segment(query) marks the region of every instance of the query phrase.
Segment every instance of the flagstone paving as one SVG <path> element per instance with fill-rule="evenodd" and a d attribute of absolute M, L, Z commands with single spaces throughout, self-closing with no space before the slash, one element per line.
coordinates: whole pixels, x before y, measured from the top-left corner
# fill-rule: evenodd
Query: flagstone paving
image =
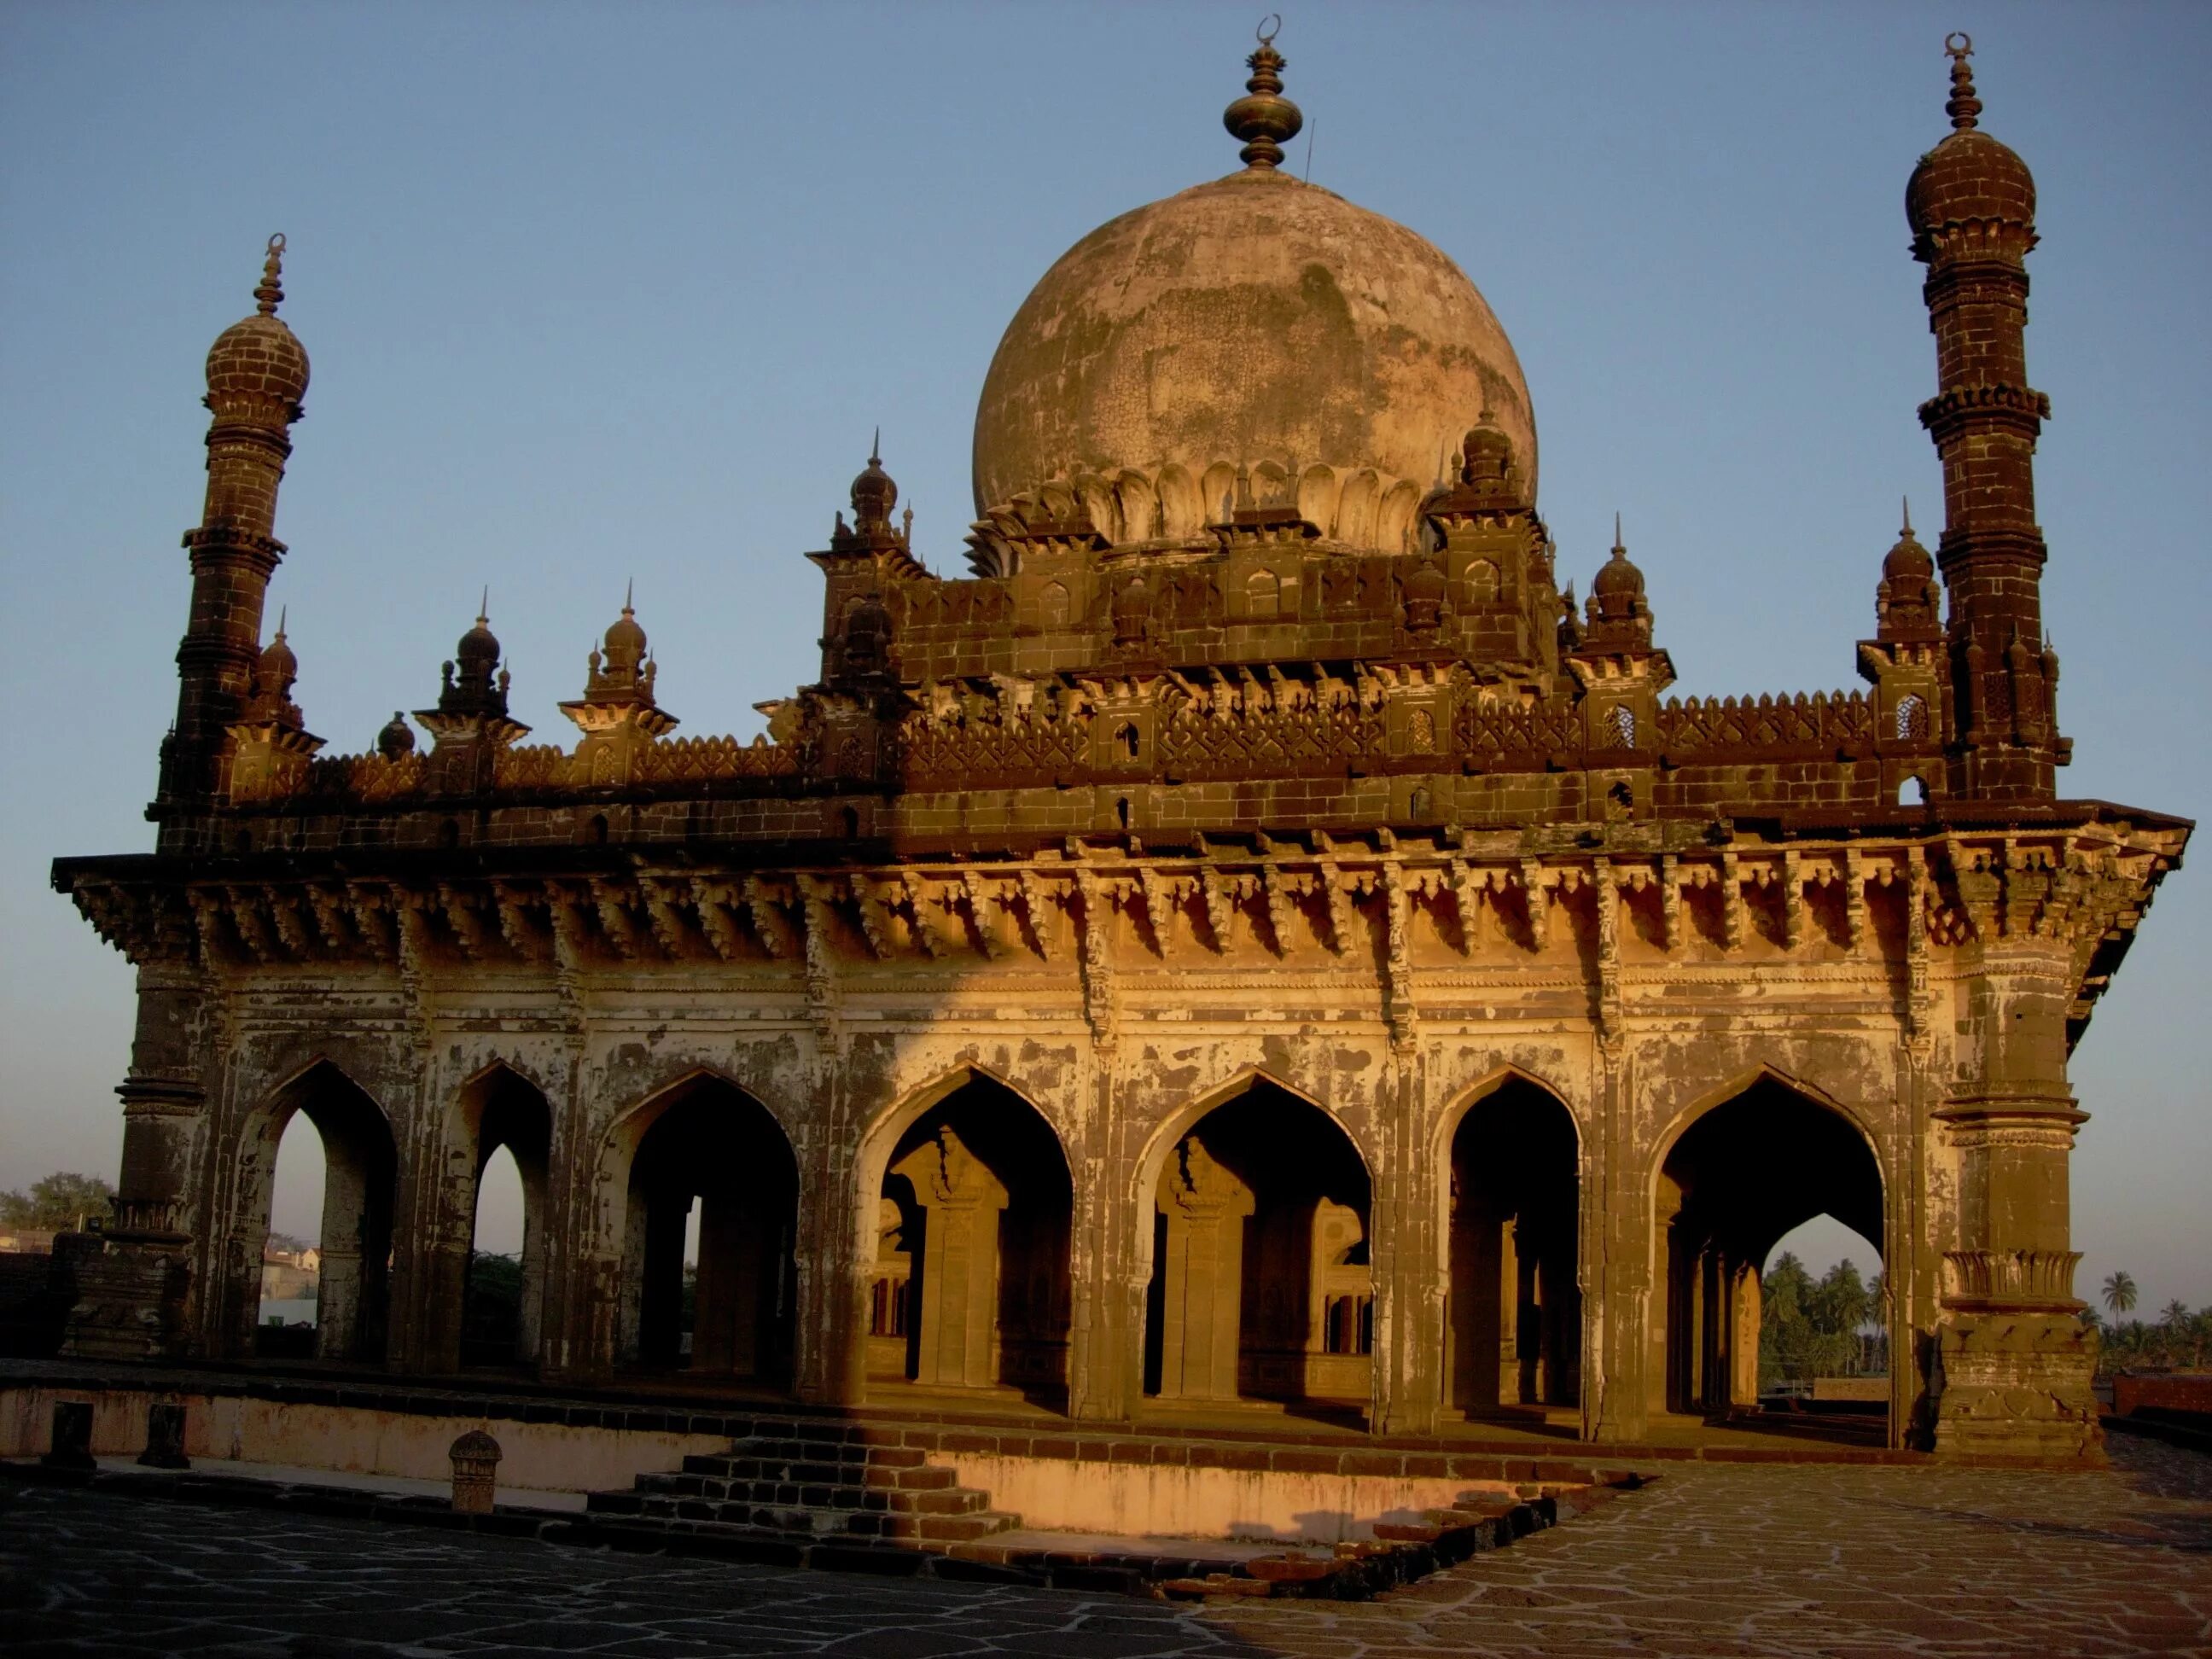
<path fill-rule="evenodd" d="M 1660 1484 L 1370 1605 L 1252 1601 L 1186 1609 L 1127 1599 L 691 1562 L 344 1520 L 139 1500 L 63 1487 L 0 1486 L 0 1646 L 14 1659 L 62 1655 L 377 1656 L 812 1654 L 914 1659 L 973 1653 L 1227 1659 L 1430 1659 L 1445 1654 L 1853 1659 L 2212 1653 L 2212 1457 L 2115 1436 L 2113 1471 L 2064 1474 L 1931 1468 L 1702 1465 L 1673 1468 Z"/>

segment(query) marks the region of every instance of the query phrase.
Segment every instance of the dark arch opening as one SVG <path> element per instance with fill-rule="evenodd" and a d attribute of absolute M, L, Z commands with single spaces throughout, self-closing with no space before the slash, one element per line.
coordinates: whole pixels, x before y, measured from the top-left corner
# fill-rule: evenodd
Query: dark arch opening
<path fill-rule="evenodd" d="M 1470 1416 L 1518 1407 L 1577 1406 L 1580 1401 L 1581 1313 L 1578 1279 L 1579 1148 L 1571 1115 L 1558 1098 L 1527 1079 L 1513 1078 L 1471 1105 L 1456 1127 L 1450 1147 L 1450 1285 L 1447 1310 L 1449 1402 Z"/>
<path fill-rule="evenodd" d="M 1362 1407 L 1371 1395 L 1372 1282 L 1367 1257 L 1371 1188 L 1364 1164 L 1348 1135 L 1328 1114 L 1269 1081 L 1261 1080 L 1201 1117 L 1172 1148 L 1155 1191 L 1153 1263 L 1147 1302 L 1145 1391 L 1164 1400 L 1222 1401 L 1244 1397 Z"/>
<path fill-rule="evenodd" d="M 270 1124 L 268 1143 L 271 1172 L 283 1136 L 296 1116 L 305 1115 L 321 1140 L 325 1161 L 324 1202 L 317 1246 L 314 1354 L 320 1358 L 360 1364 L 381 1364 L 386 1356 L 398 1154 L 389 1122 L 375 1101 L 336 1066 L 321 1061 L 289 1087 Z M 270 1219 L 264 1199 L 251 1268 L 258 1286 Z M 258 1337 L 259 1351 L 287 1352 L 278 1332 Z"/>
<path fill-rule="evenodd" d="M 1709 1417 L 1757 1408 L 1763 1270 L 1777 1241 L 1805 1222 L 1825 1212 L 1872 1243 L 1884 1239 L 1884 1198 L 1879 1166 L 1863 1135 L 1842 1115 L 1772 1078 L 1764 1078 L 1700 1117 L 1681 1133 L 1662 1164 L 1656 1212 L 1659 1256 L 1664 1275 L 1664 1361 L 1654 1380 L 1654 1408 Z"/>
<path fill-rule="evenodd" d="M 793 1151 L 781 1127 L 763 1106 L 727 1082 L 702 1077 L 672 1090 L 636 1139 L 627 1190 L 621 1345 L 623 1359 L 639 1365 L 782 1388 L 790 1381 L 794 1321 L 798 1171 Z M 700 1211 L 696 1273 L 685 1262 L 687 1228 L 695 1202 Z"/>
<path fill-rule="evenodd" d="M 538 1359 L 544 1308 L 545 1267 L 544 1218 L 551 1138 L 551 1109 L 541 1091 L 511 1070 L 501 1066 L 468 1086 L 461 1100 L 464 1121 L 471 1132 L 473 1170 L 469 1189 L 472 1244 L 464 1267 L 457 1358 L 462 1365 L 532 1365 Z M 521 1249 L 513 1258 L 475 1249 L 474 1237 L 480 1231 L 486 1171 L 501 1151 L 512 1158 L 523 1194 Z"/>
<path fill-rule="evenodd" d="M 1065 1154 L 1052 1127 L 1028 1101 L 994 1079 L 973 1077 L 908 1125 L 890 1154 L 879 1197 L 878 1250 L 869 1306 L 869 1370 L 876 1376 L 935 1387 L 1010 1389 L 1038 1403 L 1061 1405 L 1066 1397 L 1073 1187 Z"/>

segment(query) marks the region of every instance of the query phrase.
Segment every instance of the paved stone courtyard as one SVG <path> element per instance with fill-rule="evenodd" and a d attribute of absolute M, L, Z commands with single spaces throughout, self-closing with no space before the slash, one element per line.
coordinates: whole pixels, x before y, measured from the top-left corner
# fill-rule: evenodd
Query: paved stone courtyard
<path fill-rule="evenodd" d="M 1122 1599 L 696 1563 L 337 1520 L 146 1502 L 64 1488 L 0 1486 L 0 1644 L 14 1659 L 58 1655 L 421 1656 L 817 1654 L 916 1659 L 972 1653 L 1405 1659 L 1419 1655 L 1915 1656 L 2212 1653 L 2212 1457 L 2115 1436 L 2112 1472 L 2073 1474 L 1840 1467 L 1701 1466 L 1676 1469 L 1657 1486 L 1371 1605 L 1276 1603 L 1183 1608 Z"/>

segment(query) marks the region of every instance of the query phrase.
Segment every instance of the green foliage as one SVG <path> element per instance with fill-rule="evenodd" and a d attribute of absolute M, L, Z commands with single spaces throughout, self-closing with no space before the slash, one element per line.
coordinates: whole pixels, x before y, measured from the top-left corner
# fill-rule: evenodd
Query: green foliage
<path fill-rule="evenodd" d="M 2102 1286 L 2102 1299 L 2106 1309 L 2117 1319 L 2118 1316 L 2132 1311 L 2136 1304 L 2139 1291 L 2130 1274 L 2124 1271 L 2117 1271 L 2108 1275 Z"/>
<path fill-rule="evenodd" d="M 1862 1279 L 1854 1263 L 1845 1259 L 1815 1282 L 1795 1254 L 1785 1251 L 1763 1277 L 1759 1360 L 1760 1389 L 1766 1389 L 1779 1382 L 1807 1382 L 1818 1376 L 1852 1375 L 1858 1370 L 1862 1351 L 1860 1328 L 1881 1314 L 1881 1275 L 1871 1286 Z"/>
<path fill-rule="evenodd" d="M 27 1192 L 0 1192 L 0 1224 L 18 1228 L 62 1231 L 82 1230 L 88 1219 L 105 1222 L 112 1217 L 114 1188 L 105 1180 L 73 1172 L 57 1172 L 34 1183 Z"/>
<path fill-rule="evenodd" d="M 2118 1370 L 2203 1370 L 2212 1346 L 2212 1307 L 2191 1310 L 2177 1299 L 2165 1306 L 2156 1324 L 2137 1320 L 2115 1321 L 2102 1333 L 2098 1371 L 2105 1376 Z M 2094 1322 L 2094 1316 L 2084 1313 L 2085 1322 Z"/>
<path fill-rule="evenodd" d="M 522 1292 L 522 1268 L 517 1256 L 489 1252 L 471 1251 L 467 1291 L 471 1297 L 492 1306 L 519 1307 Z"/>

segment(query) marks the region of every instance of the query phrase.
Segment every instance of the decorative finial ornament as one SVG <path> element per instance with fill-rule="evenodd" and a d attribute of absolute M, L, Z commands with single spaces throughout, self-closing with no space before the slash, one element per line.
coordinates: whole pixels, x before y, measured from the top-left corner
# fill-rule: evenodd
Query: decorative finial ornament
<path fill-rule="evenodd" d="M 279 233 L 271 235 L 267 241 L 264 272 L 260 284 L 254 289 L 258 314 L 273 317 L 284 296 L 281 283 L 282 257 L 287 245 L 285 234 Z"/>
<path fill-rule="evenodd" d="M 1303 113 L 1295 103 L 1281 96 L 1282 84 L 1279 73 L 1287 62 L 1273 45 L 1281 21 L 1279 15 L 1263 19 L 1257 33 L 1258 48 L 1246 61 L 1253 72 L 1247 82 L 1247 95 L 1231 103 L 1224 112 L 1224 125 L 1231 134 L 1245 142 L 1240 155 L 1249 171 L 1275 172 L 1283 159 L 1282 143 L 1299 131 L 1304 125 Z"/>
<path fill-rule="evenodd" d="M 479 610 L 476 621 L 478 626 L 488 626 L 488 583 L 482 590 Z"/>
<path fill-rule="evenodd" d="M 1614 557 L 1626 558 L 1626 550 L 1622 535 L 1621 514 L 1616 510 L 1614 542 L 1611 550 Z"/>
<path fill-rule="evenodd" d="M 286 623 L 289 614 L 289 605 L 280 607 L 280 617 L 275 636 L 277 641 L 282 641 L 286 638 Z"/>
<path fill-rule="evenodd" d="M 1902 497 L 1902 507 L 1903 510 L 1901 535 L 1907 537 L 1912 536 L 1912 528 L 1910 520 L 1909 495 Z"/>
<path fill-rule="evenodd" d="M 1955 131 L 1971 131 L 1978 127 L 1978 118 L 1983 106 L 1977 95 L 1967 62 L 1973 52 L 1971 37 L 1963 32 L 1954 32 L 1946 36 L 1944 49 L 1952 59 L 1952 92 L 1945 107 Z"/>
<path fill-rule="evenodd" d="M 872 429 L 871 452 L 869 465 L 874 466 L 881 466 L 880 450 L 880 425 Z"/>

